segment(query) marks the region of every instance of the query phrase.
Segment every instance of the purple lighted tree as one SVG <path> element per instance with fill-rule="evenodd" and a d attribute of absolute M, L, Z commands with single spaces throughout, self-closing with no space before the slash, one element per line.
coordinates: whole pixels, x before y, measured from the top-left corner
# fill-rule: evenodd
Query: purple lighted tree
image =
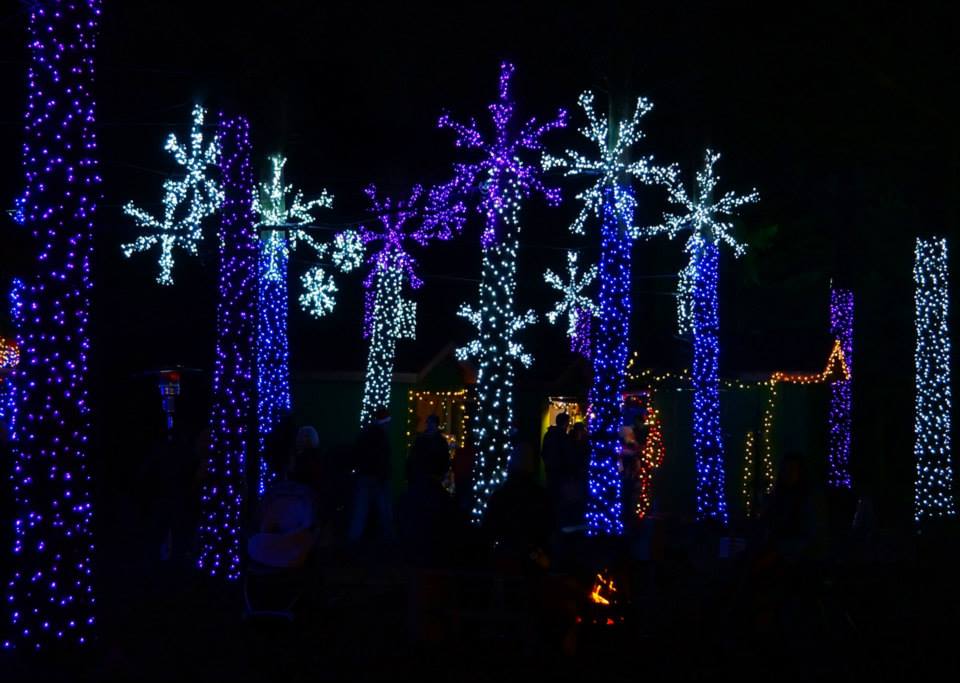
<path fill-rule="evenodd" d="M 425 247 L 432 239 L 447 240 L 462 228 L 464 208 L 462 203 L 450 201 L 450 186 L 431 190 L 427 210 L 417 207 L 423 195 L 423 187 L 415 184 L 406 200 L 378 198 L 375 186 L 370 184 L 365 190 L 376 218 L 376 227 L 364 225 L 356 230 L 364 246 L 379 243 L 379 248 L 366 259 L 371 268 L 364 282 L 365 289 L 364 338 L 370 339 L 361 412 L 361 424 L 367 424 L 379 406 L 388 407 L 397 340 L 415 338 L 416 303 L 403 297 L 403 288 L 405 281 L 415 290 L 423 284 L 415 271 L 415 259 L 407 252 L 407 242 Z"/>
<path fill-rule="evenodd" d="M 197 565 L 209 574 L 234 579 L 239 578 L 243 507 L 246 491 L 246 464 L 248 456 L 255 451 L 257 439 L 255 393 L 257 275 L 258 259 L 257 221 L 253 209 L 255 186 L 250 157 L 249 123 L 244 117 L 220 114 L 218 136 L 222 143 L 221 180 L 224 194 L 219 231 L 219 293 L 217 313 L 217 341 L 212 390 L 213 396 L 210 421 L 211 441 L 207 464 L 207 477 L 201 494 L 200 553 Z"/>
<path fill-rule="evenodd" d="M 488 107 L 493 121 L 493 137 L 486 139 L 473 118 L 466 124 L 454 122 L 446 113 L 439 119 L 439 127 L 452 129 L 457 134 L 456 147 L 479 152 L 479 160 L 456 164 L 452 185 L 458 192 L 477 192 L 476 208 L 486 221 L 481 235 L 482 267 L 478 309 L 463 305 L 459 313 L 477 327 L 477 337 L 456 353 L 460 359 L 473 358 L 477 364 L 477 402 L 473 434 L 475 448 L 473 517 L 476 522 L 483 514 L 492 491 L 504 481 L 513 419 L 512 397 L 516 363 L 530 364 L 532 359 L 515 339 L 517 333 L 536 319 L 532 311 L 519 316 L 514 303 L 521 206 L 535 193 L 541 193 L 552 206 L 560 202 L 559 190 L 543 186 L 540 165 L 520 158 L 542 149 L 541 137 L 547 132 L 566 125 L 566 114 L 562 109 L 553 121 L 541 125 L 534 117 L 519 127 L 512 126 L 514 103 L 509 96 L 509 83 L 515 67 L 508 63 L 502 63 L 499 84 L 499 99 Z"/>
<path fill-rule="evenodd" d="M 91 270 L 94 242 L 94 218 L 100 193 L 95 126 L 94 58 L 101 6 L 99 0 L 52 1 L 29 4 L 27 94 L 22 161 L 26 184 L 17 206 L 17 219 L 29 233 L 29 260 L 16 322 L 20 361 L 14 373 L 16 421 L 13 432 L 12 457 L 3 464 L 12 486 L 12 520 L 7 520 L 13 533 L 12 556 L 4 565 L 11 571 L 6 578 L 6 604 L 11 627 L 4 647 L 25 646 L 37 649 L 60 642 L 80 645 L 89 639 L 94 625 L 92 486 L 88 463 L 91 413 L 88 401 L 88 371 Z"/>
<path fill-rule="evenodd" d="M 831 398 L 829 416 L 829 460 L 828 485 L 834 488 L 852 488 L 852 483 L 849 468 L 849 459 L 851 440 L 852 408 L 853 334 L 854 297 L 851 289 L 831 288 L 830 299 L 830 322 L 831 332 L 840 343 L 849 377 L 843 377 L 831 382 Z"/>

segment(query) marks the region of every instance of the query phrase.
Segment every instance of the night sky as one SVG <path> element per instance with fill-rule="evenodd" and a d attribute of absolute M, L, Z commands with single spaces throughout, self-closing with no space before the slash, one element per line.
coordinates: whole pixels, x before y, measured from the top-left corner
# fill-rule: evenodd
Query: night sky
<path fill-rule="evenodd" d="M 499 61 L 514 60 L 518 116 L 547 118 L 565 106 L 578 126 L 582 119 L 575 99 L 584 88 L 596 89 L 599 103 L 624 109 L 638 94 L 651 98 L 656 109 L 644 119 L 647 139 L 637 150 L 694 171 L 707 145 L 721 152 L 722 189 L 760 190 L 761 204 L 744 209 L 737 233 L 752 246 L 739 261 L 726 254 L 721 263 L 722 374 L 818 368 L 826 352 L 829 279 L 856 290 L 855 446 L 859 466 L 893 479 L 910 478 L 912 350 L 912 245 L 915 234 L 953 234 L 958 212 L 957 26 L 947 2 L 920 10 L 869 3 L 784 14 L 779 2 L 758 13 L 723 4 L 553 3 L 550 11 L 480 2 L 408 8 L 408 3 L 268 2 L 249 10 L 237 2 L 106 1 L 98 57 L 99 139 L 104 185 L 98 218 L 93 337 L 96 386 L 105 421 L 131 419 L 122 406 L 134 373 L 174 362 L 206 369 L 213 353 L 215 264 L 212 223 L 201 259 L 178 253 L 174 288 L 155 286 L 156 252 L 123 259 L 118 246 L 138 233 L 119 207 L 130 198 L 145 208 L 158 208 L 163 177 L 176 168 L 162 146 L 169 131 L 185 136 L 194 102 L 249 115 L 257 163 L 266 171 L 266 155 L 281 152 L 289 157 L 286 179 L 312 196 L 326 188 L 336 195 L 335 210 L 316 213 L 319 225 L 334 230 L 365 218 L 361 188 L 374 181 L 387 192 L 405 193 L 412 184 L 444 181 L 457 154 L 451 132 L 435 129 L 440 112 L 487 121 L 485 106 L 495 97 Z M 454 314 L 459 302 L 475 300 L 480 261 L 478 219 L 457 240 L 418 254 L 425 285 L 419 294 L 418 340 L 399 344 L 398 371 L 414 371 L 448 343 L 467 340 L 471 329 Z M 683 262 L 682 242 L 662 238 L 636 246 L 632 346 L 647 366 L 678 369 L 688 361 L 688 345 L 674 337 L 674 275 Z M 294 372 L 363 369 L 361 275 L 340 277 L 341 296 L 334 314 L 316 322 L 293 307 L 291 333 Z M 572 237 L 566 229 L 578 209 L 573 196 L 580 186 L 557 177 L 566 198 L 561 209 L 548 209 L 536 199 L 524 209 L 519 302 L 544 311 L 554 299 L 541 273 L 564 268 L 564 248 L 576 247 L 595 260 L 597 239 Z M 20 189 L 20 122 L 26 94 L 25 3 L 7 3 L 0 19 L 2 205 L 10 208 Z M 538 361 L 527 377 L 551 378 L 571 362 L 562 327 L 540 325 L 526 338 Z M 0 283 L 26 267 L 19 227 L 6 219 L 0 242 Z M 639 223 L 655 223 L 663 207 L 661 191 L 640 191 Z M 553 151 L 581 143 L 573 129 L 546 138 Z M 302 250 L 292 266 L 294 278 L 308 266 Z"/>

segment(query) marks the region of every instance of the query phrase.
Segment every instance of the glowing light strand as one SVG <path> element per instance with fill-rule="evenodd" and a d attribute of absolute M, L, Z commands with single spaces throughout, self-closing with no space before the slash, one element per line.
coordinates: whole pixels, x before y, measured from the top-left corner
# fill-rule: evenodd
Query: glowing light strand
<path fill-rule="evenodd" d="M 853 292 L 847 289 L 831 288 L 830 321 L 831 332 L 842 348 L 845 367 L 847 375 L 830 383 L 831 395 L 829 414 L 828 453 L 828 485 L 834 488 L 850 489 L 852 485 L 849 464 L 851 440 L 852 414 L 853 327 L 854 305 Z"/>
<path fill-rule="evenodd" d="M 132 217 L 137 226 L 151 232 L 121 246 L 124 256 L 130 257 L 135 253 L 146 251 L 158 244 L 160 248 L 158 284 L 173 285 L 174 248 L 181 248 L 194 255 L 198 254 L 198 246 L 202 236 L 202 222 L 218 210 L 223 201 L 223 191 L 215 180 L 208 174 L 208 169 L 217 167 L 220 151 L 219 141 L 215 137 L 205 145 L 203 133 L 205 110 L 197 104 L 193 110 L 189 143 L 185 148 L 178 140 L 175 134 L 169 134 L 164 149 L 171 153 L 176 163 L 185 169 L 182 177 L 164 180 L 163 214 L 159 219 L 130 201 L 124 205 L 124 213 Z"/>
<path fill-rule="evenodd" d="M 642 395 L 646 416 L 645 423 L 648 429 L 647 435 L 641 450 L 640 459 L 640 490 L 634 511 L 638 519 L 644 519 L 650 511 L 652 504 L 653 477 L 657 469 L 662 465 L 666 452 L 659 409 L 654 405 L 654 392 L 648 391 Z"/>
<path fill-rule="evenodd" d="M 669 200 L 682 208 L 681 213 L 666 212 L 663 223 L 644 229 L 647 235 L 666 233 L 673 239 L 683 230 L 691 230 L 684 249 L 689 257 L 687 266 L 681 271 L 678 287 L 678 325 L 680 334 L 690 334 L 694 332 L 692 325 L 693 310 L 692 295 L 696 279 L 695 271 L 703 244 L 707 242 L 727 244 L 738 257 L 744 253 L 746 245 L 736 240 L 733 234 L 733 225 L 730 220 L 739 206 L 759 202 L 759 194 L 754 190 L 745 196 L 729 191 L 714 200 L 714 194 L 719 177 L 714 174 L 714 167 L 721 155 L 708 149 L 705 154 L 704 168 L 696 173 L 696 192 L 692 197 L 675 175 L 668 185 Z"/>
<path fill-rule="evenodd" d="M 574 251 L 567 251 L 567 279 L 564 280 L 550 269 L 546 270 L 544 276 L 547 283 L 561 293 L 562 297 L 546 315 L 547 320 L 552 324 L 556 324 L 561 315 L 566 314 L 568 323 L 567 333 L 573 352 L 584 347 L 584 341 L 589 348 L 589 318 L 599 313 L 599 308 L 585 292 L 597 277 L 597 266 L 592 266 L 580 276 L 577 266 L 578 254 Z M 586 341 L 581 337 L 586 327 Z M 587 322 L 581 322 L 581 317 L 587 317 Z"/>
<path fill-rule="evenodd" d="M 726 504 L 724 466 L 724 449 L 720 424 L 719 387 L 719 319 L 717 294 L 720 242 L 729 245 L 737 256 L 746 248 L 732 236 L 733 226 L 729 219 L 740 206 L 759 201 L 759 194 L 755 191 L 741 197 L 730 190 L 718 198 L 713 198 L 719 178 L 714 172 L 714 166 L 721 156 L 707 149 L 703 169 L 696 173 L 696 190 L 692 197 L 675 176 L 668 184 L 669 199 L 684 211 L 679 213 L 666 212 L 663 224 L 645 229 L 646 234 L 653 235 L 663 232 L 674 238 L 681 230 L 690 230 L 685 249 L 689 255 L 690 290 L 688 311 L 691 315 L 693 336 L 692 382 L 694 395 L 693 440 L 698 472 L 697 493 L 697 514 L 699 519 L 711 519 L 726 524 L 729 520 Z M 680 291 L 681 300 L 688 294 Z"/>
<path fill-rule="evenodd" d="M 439 126 L 456 132 L 456 146 L 481 153 L 477 161 L 456 164 L 451 189 L 456 193 L 480 192 L 475 208 L 486 219 L 481 237 L 482 265 L 478 307 L 462 306 L 459 313 L 477 327 L 477 337 L 456 352 L 459 359 L 473 358 L 477 366 L 477 400 L 473 434 L 475 446 L 473 519 L 477 523 L 484 514 L 490 494 L 506 479 L 506 467 L 511 448 L 510 433 L 513 421 L 513 389 L 516 364 L 528 365 L 533 360 L 517 340 L 517 334 L 537 318 L 532 311 L 519 315 L 514 307 L 521 204 L 535 193 L 543 194 L 548 204 L 555 205 L 561 199 L 558 191 L 542 184 L 539 164 L 526 161 L 521 157 L 542 150 L 541 138 L 546 132 L 565 126 L 566 114 L 561 110 L 553 121 L 543 124 L 532 118 L 517 129 L 512 125 L 516 106 L 510 97 L 509 88 L 514 66 L 504 62 L 500 68 L 499 99 L 489 107 L 495 133 L 488 139 L 480 132 L 475 119 L 466 124 L 454 122 L 446 113 L 439 119 Z"/>
<path fill-rule="evenodd" d="M 258 253 L 255 215 L 252 210 L 255 188 L 250 156 L 249 123 L 243 116 L 231 117 L 220 113 L 218 131 L 222 146 L 221 173 L 224 195 L 219 232 L 219 292 L 217 312 L 217 342 L 214 368 L 210 425 L 211 441 L 201 499 L 200 550 L 198 566 L 212 576 L 239 579 L 247 460 L 256 447 L 255 367 L 256 355 L 255 339 Z"/>
<path fill-rule="evenodd" d="M 271 472 L 265 456 L 267 440 L 283 414 L 291 410 L 288 328 L 288 287 L 287 276 L 290 254 L 300 242 L 307 243 L 320 258 L 326 256 L 329 245 L 317 243 L 300 227 L 315 221 L 311 211 L 320 208 L 332 208 L 334 198 L 324 190 L 318 199 L 304 201 L 302 192 L 284 183 L 283 174 L 287 159 L 279 155 L 270 157 L 271 175 L 268 182 L 261 183 L 253 207 L 260 233 L 258 268 L 257 362 L 257 391 L 259 460 L 257 489 L 260 496 L 277 474 Z"/>
<path fill-rule="evenodd" d="M 633 225 L 637 203 L 631 185 L 635 180 L 645 184 L 667 184 L 675 176 L 676 168 L 655 165 L 652 156 L 637 158 L 632 147 L 645 137 L 639 122 L 653 107 L 646 98 L 638 98 L 631 117 L 618 123 L 596 113 L 594 94 L 587 91 L 578 100 L 588 122 L 580 131 L 598 150 L 597 157 L 589 158 L 575 150 L 566 150 L 562 156 L 544 155 L 544 169 L 564 169 L 565 176 L 590 178 L 593 183 L 576 196 L 582 203 L 580 212 L 570 228 L 574 234 L 582 234 L 589 219 L 599 219 L 601 244 L 597 324 L 591 352 L 594 368 L 594 377 L 590 392 L 591 418 L 591 460 L 588 471 L 590 495 L 588 501 L 587 518 L 589 534 L 620 534 L 624 530 L 621 512 L 620 476 L 616 465 L 619 448 L 619 432 L 622 421 L 622 399 L 629 341 L 631 259 L 632 240 L 644 234 L 644 229 Z"/>
<path fill-rule="evenodd" d="M 916 462 L 914 519 L 918 526 L 932 520 L 956 517 L 956 507 L 954 498 L 951 441 L 951 419 L 952 403 L 950 377 L 950 358 L 948 268 L 947 242 L 945 238 L 916 238 L 914 263 L 916 344 L 915 351 L 915 435 L 914 454 Z"/>
<path fill-rule="evenodd" d="M 94 59 L 101 7 L 99 0 L 53 0 L 28 6 L 28 92 L 22 153 L 25 187 L 19 206 L 24 227 L 29 230 L 32 262 L 23 290 L 16 334 L 22 360 L 13 372 L 17 415 L 9 473 L 13 485 L 14 537 L 5 601 L 10 624 L 4 647 L 53 647 L 56 643 L 85 644 L 96 626 L 93 572 L 92 483 L 88 464 L 91 417 L 88 395 L 89 318 L 95 217 L 100 190 L 95 127 Z"/>
<path fill-rule="evenodd" d="M 371 245 L 379 243 L 380 248 L 372 252 L 367 259 L 370 269 L 364 281 L 365 295 L 364 337 L 369 339 L 368 354 L 361 410 L 361 424 L 369 423 L 378 407 L 389 407 L 390 392 L 397 342 L 402 339 L 415 339 L 416 303 L 403 297 L 404 284 L 409 284 L 412 289 L 421 288 L 422 281 L 415 272 L 416 261 L 407 250 L 407 241 L 423 248 L 434 239 L 447 240 L 462 228 L 464 221 L 464 204 L 450 201 L 448 187 L 431 189 L 426 208 L 419 207 L 423 196 L 423 187 L 415 184 L 407 199 L 378 198 L 375 186 L 371 185 L 364 189 L 376 218 L 377 229 L 363 224 L 356 232 L 361 243 L 369 250 Z"/>

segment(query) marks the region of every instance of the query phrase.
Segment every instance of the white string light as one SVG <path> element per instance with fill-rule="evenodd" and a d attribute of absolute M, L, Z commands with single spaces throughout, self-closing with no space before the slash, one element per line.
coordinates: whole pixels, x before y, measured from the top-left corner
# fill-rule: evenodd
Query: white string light
<path fill-rule="evenodd" d="M 915 363 L 916 380 L 914 453 L 916 460 L 914 519 L 918 524 L 931 519 L 956 517 L 956 510 L 953 489 L 951 438 L 951 406 L 948 268 L 947 241 L 943 238 L 917 238 L 915 248 L 914 280 L 915 284 L 916 336 Z"/>
<path fill-rule="evenodd" d="M 559 275 L 548 269 L 544 276 L 547 283 L 561 293 L 562 297 L 546 315 L 547 321 L 555 325 L 560 316 L 566 314 L 568 322 L 567 334 L 574 344 L 578 333 L 580 316 L 594 316 L 599 314 L 599 308 L 590 296 L 585 293 L 597 276 L 597 269 L 596 265 L 591 266 L 584 274 L 579 275 L 577 264 L 578 254 L 574 251 L 567 251 L 567 279 L 563 280 Z"/>
<path fill-rule="evenodd" d="M 202 221 L 219 209 L 223 201 L 223 191 L 215 180 L 208 175 L 208 168 L 216 168 L 219 162 L 220 146 L 216 136 L 205 146 L 202 128 L 206 111 L 198 104 L 194 109 L 189 145 L 185 147 L 179 142 L 175 134 L 170 134 L 164 148 L 185 171 L 182 177 L 164 180 L 163 216 L 159 219 L 129 201 L 123 208 L 124 213 L 132 217 L 140 228 L 153 232 L 121 246 L 126 258 L 160 244 L 158 284 L 173 285 L 173 248 L 179 247 L 196 256 L 202 233 Z"/>

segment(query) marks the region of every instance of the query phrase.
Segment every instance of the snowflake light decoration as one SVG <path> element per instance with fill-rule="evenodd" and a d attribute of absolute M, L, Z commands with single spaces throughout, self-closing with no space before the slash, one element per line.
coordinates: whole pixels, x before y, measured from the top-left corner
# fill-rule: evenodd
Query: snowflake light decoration
<path fill-rule="evenodd" d="M 714 192 L 719 179 L 714 173 L 714 167 L 721 155 L 708 149 L 705 154 L 704 168 L 696 173 L 696 189 L 692 197 L 681 183 L 674 178 L 668 185 L 669 200 L 685 210 L 677 213 L 667 212 L 662 224 L 645 228 L 643 232 L 649 236 L 666 232 L 672 239 L 682 230 L 691 230 L 685 247 L 689 260 L 687 266 L 681 271 L 678 286 L 678 327 L 681 334 L 692 334 L 692 310 L 691 295 L 697 262 L 705 244 L 717 244 L 722 242 L 728 245 L 739 258 L 747 247 L 733 236 L 732 217 L 738 207 L 760 201 L 756 189 L 745 195 L 738 195 L 730 190 L 715 200 Z"/>
<path fill-rule="evenodd" d="M 573 344 L 576 345 L 581 316 L 596 316 L 599 312 L 599 308 L 585 292 L 597 277 L 597 269 L 596 265 L 591 266 L 584 274 L 579 275 L 577 264 L 578 254 L 574 251 L 567 251 L 567 278 L 565 282 L 559 275 L 548 269 L 545 273 L 545 281 L 562 294 L 562 298 L 556 304 L 552 310 L 545 315 L 550 324 L 555 324 L 561 315 L 566 314 L 568 321 L 567 334 Z"/>
<path fill-rule="evenodd" d="M 173 285 L 174 248 L 179 247 L 196 256 L 202 234 L 202 221 L 220 208 L 224 198 L 223 192 L 219 185 L 208 173 L 208 168 L 216 168 L 219 162 L 220 145 L 216 136 L 208 143 L 204 143 L 203 129 L 205 112 L 198 104 L 193 110 L 193 119 L 188 146 L 182 145 L 173 133 L 167 139 L 164 149 L 172 154 L 176 163 L 184 168 L 184 176 L 164 181 L 163 214 L 158 218 L 129 201 L 123 208 L 125 214 L 131 216 L 139 227 L 152 231 L 120 247 L 126 257 L 149 249 L 156 245 L 160 245 L 158 284 Z"/>

